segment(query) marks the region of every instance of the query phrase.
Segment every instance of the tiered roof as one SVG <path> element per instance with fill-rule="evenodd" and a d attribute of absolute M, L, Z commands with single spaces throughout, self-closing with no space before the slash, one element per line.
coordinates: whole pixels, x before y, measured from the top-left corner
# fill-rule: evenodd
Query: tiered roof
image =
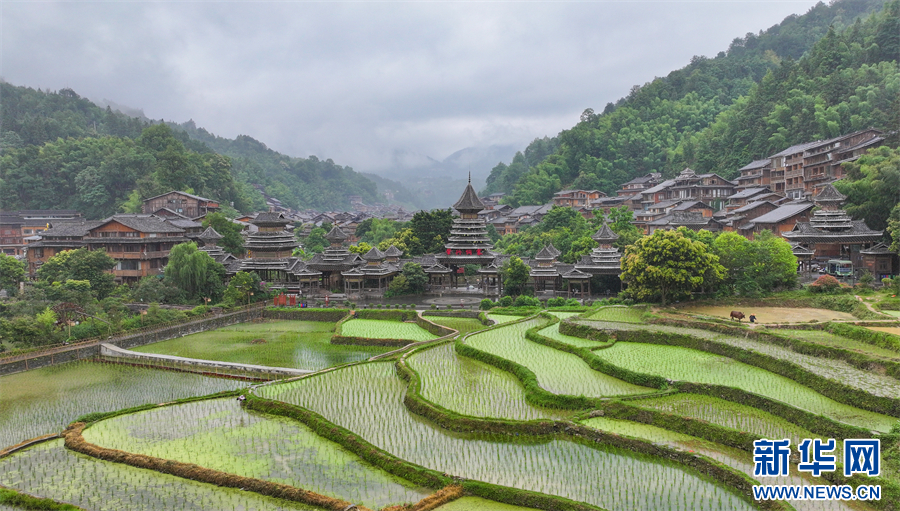
<path fill-rule="evenodd" d="M 460 213 L 460 217 L 454 219 L 445 249 L 446 253 L 438 256 L 439 261 L 444 265 L 487 264 L 493 259 L 493 254 L 491 254 L 492 244 L 487 234 L 485 219 L 479 217 L 478 213 L 485 208 L 471 185 L 471 176 L 466 188 L 454 207 Z"/>
<path fill-rule="evenodd" d="M 598 231 L 591 237 L 600 245 L 593 249 L 591 253 L 582 256 L 581 260 L 576 263 L 574 269 L 582 273 L 593 275 L 610 274 L 617 275 L 621 273 L 621 267 L 620 260 L 622 256 L 619 252 L 619 250 L 612 244 L 620 237 L 612 231 L 605 222 Z"/>

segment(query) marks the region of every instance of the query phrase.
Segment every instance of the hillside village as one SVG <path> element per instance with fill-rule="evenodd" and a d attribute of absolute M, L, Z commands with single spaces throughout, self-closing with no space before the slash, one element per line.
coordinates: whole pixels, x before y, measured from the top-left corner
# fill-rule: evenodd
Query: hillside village
<path fill-rule="evenodd" d="M 269 211 L 238 217 L 232 221 L 241 226 L 246 258 L 228 254 L 218 244 L 222 236 L 202 223 L 206 215 L 220 210 L 218 201 L 177 190 L 143 200 L 142 214 L 121 214 L 97 221 L 85 220 L 78 211 L 11 211 L 2 213 L 2 252 L 26 260 L 28 275 L 33 278 L 42 264 L 60 252 L 74 249 L 103 250 L 117 262 L 113 271 L 119 283 L 134 284 L 144 277 L 161 275 L 174 245 L 191 241 L 225 267 L 228 278 L 242 271 L 255 273 L 277 291 L 315 296 L 338 292 L 355 299 L 381 297 L 408 261 L 421 265 L 428 276 L 428 292 L 440 293 L 459 287 L 458 275 L 466 265 L 479 265 L 477 282 L 482 293 L 496 297 L 503 293 L 499 270 L 509 256 L 495 251 L 487 233 L 488 224 L 502 237 L 536 226 L 553 207 L 572 208 L 585 218 L 609 214 L 612 209 L 625 207 L 633 213 L 633 224 L 647 236 L 657 230 L 683 227 L 694 231 L 735 232 L 749 239 L 765 229 L 789 241 L 798 261 L 798 271 L 807 273 L 825 268 L 828 260 L 845 261 L 857 277 L 865 271 L 880 279 L 898 274 L 897 255 L 883 242 L 884 232 L 870 229 L 863 219 L 852 219 L 840 208 L 845 198 L 832 184 L 844 176 L 843 166 L 885 142 L 883 131 L 867 129 L 831 139 L 794 145 L 767 158 L 747 163 L 734 181 L 714 173 L 698 174 L 688 168 L 669 180 L 655 172 L 623 183 L 614 197 L 595 190 L 564 190 L 556 193 L 551 203 L 513 208 L 503 203 L 503 193 L 478 198 L 470 183 L 453 209 L 455 219 L 446 248 L 447 252 L 407 258 L 395 245 L 384 251 L 374 248 L 364 254 L 352 253 L 346 247 L 358 242 L 356 228 L 368 218 L 385 218 L 401 222 L 410 220 L 415 212 L 366 206 L 359 197 L 350 198 L 355 210 L 338 212 L 296 211 L 285 207 L 276 199 L 268 199 Z M 618 236 L 605 225 L 592 236 L 598 247 L 572 265 L 558 261 L 559 251 L 551 245 L 525 261 L 531 269 L 531 284 L 537 293 L 588 298 L 591 294 L 589 279 L 601 275 L 619 275 L 621 252 L 612 246 Z M 307 261 L 293 254 L 314 227 L 330 226 L 327 248 Z"/>

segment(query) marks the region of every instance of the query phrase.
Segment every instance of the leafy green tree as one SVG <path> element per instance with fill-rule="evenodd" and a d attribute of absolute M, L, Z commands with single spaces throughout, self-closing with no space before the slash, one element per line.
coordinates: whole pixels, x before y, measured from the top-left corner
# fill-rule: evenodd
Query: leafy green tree
<path fill-rule="evenodd" d="M 413 294 L 419 294 L 424 293 L 428 281 L 428 277 L 421 265 L 417 263 L 408 263 L 404 265 L 402 275 L 407 280 L 409 292 Z"/>
<path fill-rule="evenodd" d="M 407 250 L 410 255 L 419 255 L 442 251 L 449 235 L 453 219 L 451 209 L 444 210 L 422 211 L 416 212 L 406 226 L 412 231 L 413 238 L 419 240 L 419 244 L 407 244 Z"/>
<path fill-rule="evenodd" d="M 900 210 L 900 148 L 891 148 L 883 146 L 870 151 L 855 161 L 842 164 L 847 174 L 845 178 L 835 183 L 835 187 L 848 197 L 844 208 L 854 219 L 864 219 L 870 228 L 878 230 L 887 228 L 892 215 L 896 216 Z M 895 240 L 900 233 L 893 231 Z"/>
<path fill-rule="evenodd" d="M 12 256 L 0 253 L 0 289 L 5 289 L 10 293 L 15 295 L 18 291 L 19 283 L 24 280 L 25 272 L 25 263 Z"/>
<path fill-rule="evenodd" d="M 167 283 L 161 278 L 157 276 L 145 276 L 133 288 L 131 294 L 132 300 L 144 303 L 176 303 L 183 300 L 182 291 L 173 285 Z"/>
<path fill-rule="evenodd" d="M 385 297 L 398 296 L 408 294 L 410 293 L 409 283 L 406 277 L 402 274 L 395 277 L 390 283 L 388 287 L 388 291 L 385 293 Z"/>
<path fill-rule="evenodd" d="M 379 250 L 386 251 L 391 245 L 395 246 L 405 254 L 412 254 L 412 247 L 418 247 L 420 250 L 422 245 L 419 239 L 410 228 L 403 228 L 396 233 L 394 237 L 381 241 L 378 245 Z"/>
<path fill-rule="evenodd" d="M 643 236 L 643 232 L 632 223 L 634 219 L 634 215 L 632 210 L 626 206 L 624 205 L 615 208 L 611 208 L 607 217 L 610 229 L 619 236 L 614 245 L 618 248 L 622 250 L 631 245 Z"/>
<path fill-rule="evenodd" d="M 658 298 L 664 306 L 669 300 L 676 300 L 688 297 L 692 291 L 715 284 L 725 276 L 725 270 L 718 261 L 718 256 L 710 253 L 705 244 L 688 239 L 680 232 L 668 230 L 656 230 L 652 235 L 640 239 L 627 249 L 622 260 L 622 281 L 628 284 L 627 293 L 641 300 L 653 300 Z"/>
<path fill-rule="evenodd" d="M 260 287 L 260 278 L 256 273 L 239 271 L 230 281 L 224 293 L 224 300 L 233 305 L 245 305 L 261 297 L 262 293 Z"/>
<path fill-rule="evenodd" d="M 225 251 L 237 257 L 243 257 L 244 253 L 243 240 L 241 235 L 242 227 L 228 219 L 223 213 L 214 212 L 206 215 L 202 222 L 203 228 L 211 227 L 224 237 L 218 243 Z"/>
<path fill-rule="evenodd" d="M 369 243 L 360 241 L 357 245 L 352 245 L 347 248 L 351 253 L 355 253 L 363 255 L 370 251 L 373 247 Z"/>
<path fill-rule="evenodd" d="M 118 264 L 102 250 L 90 251 L 86 248 L 80 248 L 75 250 L 67 250 L 53 256 L 40 267 L 37 272 L 39 279 L 49 283 L 57 282 L 62 283 L 68 280 L 85 280 L 90 282 L 90 286 L 97 299 L 101 300 L 110 294 L 115 288 L 115 278 L 111 271 Z"/>
<path fill-rule="evenodd" d="M 164 272 L 166 284 L 179 288 L 184 294 L 185 300 L 192 302 L 198 302 L 206 298 L 216 303 L 222 298 L 225 273 L 225 267 L 210 257 L 208 253 L 199 250 L 194 242 L 180 243 L 171 249 L 169 260 Z"/>
<path fill-rule="evenodd" d="M 327 231 L 321 227 L 316 227 L 311 230 L 309 235 L 303 244 L 303 250 L 306 254 L 311 255 L 324 252 L 325 249 L 331 245 L 325 237 Z"/>
<path fill-rule="evenodd" d="M 507 293 L 511 295 L 520 295 L 524 293 L 527 284 L 530 276 L 530 269 L 519 257 L 513 256 L 502 265 L 500 272 L 504 288 Z"/>

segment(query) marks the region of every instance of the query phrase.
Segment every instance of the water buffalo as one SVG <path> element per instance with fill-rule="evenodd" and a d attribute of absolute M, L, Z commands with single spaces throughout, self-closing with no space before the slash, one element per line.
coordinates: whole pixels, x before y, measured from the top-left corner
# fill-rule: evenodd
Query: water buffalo
<path fill-rule="evenodd" d="M 736 319 L 740 322 L 745 316 L 742 312 L 738 311 L 731 311 L 730 315 L 731 319 Z"/>

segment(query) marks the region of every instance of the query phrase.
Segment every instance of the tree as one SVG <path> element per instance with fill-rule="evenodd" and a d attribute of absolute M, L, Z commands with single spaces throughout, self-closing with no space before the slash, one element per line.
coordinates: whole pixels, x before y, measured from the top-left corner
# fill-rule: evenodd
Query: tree
<path fill-rule="evenodd" d="M 0 289 L 5 289 L 11 294 L 17 294 L 19 283 L 23 281 L 25 274 L 25 263 L 12 256 L 0 253 Z"/>
<path fill-rule="evenodd" d="M 530 268 L 518 257 L 514 256 L 505 262 L 500 270 L 505 291 L 510 295 L 518 295 L 523 293 L 530 276 Z"/>
<path fill-rule="evenodd" d="M 409 292 L 413 294 L 419 294 L 423 293 L 428 282 L 428 277 L 421 265 L 417 263 L 406 263 L 403 268 L 403 275 L 406 279 L 408 284 Z"/>
<path fill-rule="evenodd" d="M 303 250 L 307 255 L 321 253 L 331 245 L 325 237 L 327 233 L 322 227 L 312 228 L 309 235 L 303 245 Z"/>
<path fill-rule="evenodd" d="M 204 228 L 211 227 L 224 237 L 219 241 L 219 245 L 227 252 L 242 258 L 244 254 L 243 239 L 241 235 L 242 227 L 228 219 L 224 214 L 216 212 L 206 214 L 202 224 Z"/>
<path fill-rule="evenodd" d="M 88 280 L 91 288 L 98 300 L 102 300 L 115 289 L 115 277 L 110 271 L 117 265 L 116 261 L 107 255 L 104 250 L 90 251 L 86 248 L 80 248 L 75 250 L 64 251 L 48 259 L 38 270 L 38 278 L 51 284 L 55 282 L 63 283 L 67 280 Z"/>
<path fill-rule="evenodd" d="M 180 243 L 171 249 L 169 261 L 165 269 L 165 283 L 176 287 L 182 290 L 187 301 L 196 302 L 208 298 L 217 303 L 222 297 L 225 272 L 224 266 L 210 257 L 208 253 L 199 250 L 194 242 Z"/>
<path fill-rule="evenodd" d="M 412 231 L 413 237 L 419 240 L 419 245 L 408 246 L 410 255 L 420 255 L 426 253 L 438 252 L 442 250 L 447 241 L 453 221 L 452 213 L 450 209 L 445 210 L 421 211 L 415 213 L 406 226 Z"/>
<path fill-rule="evenodd" d="M 844 179 L 835 183 L 835 187 L 848 198 L 844 208 L 851 217 L 864 220 L 870 228 L 878 230 L 889 228 L 896 245 L 900 239 L 900 233 L 891 223 L 892 219 L 900 218 L 900 148 L 891 148 L 883 146 L 872 150 L 855 161 L 844 164 L 847 174 Z"/>
<path fill-rule="evenodd" d="M 685 238 L 681 232 L 666 230 L 657 230 L 652 235 L 640 239 L 627 249 L 622 260 L 622 280 L 628 284 L 627 293 L 641 300 L 651 300 L 658 297 L 664 306 L 669 300 L 685 298 L 693 291 L 720 281 L 724 276 L 725 270 L 718 261 L 718 256 L 710 253 L 704 244 Z"/>
<path fill-rule="evenodd" d="M 254 296 L 259 297 L 261 294 L 259 276 L 255 273 L 239 271 L 234 277 L 232 277 L 224 294 L 225 301 L 234 305 L 242 305 L 250 303 Z"/>

